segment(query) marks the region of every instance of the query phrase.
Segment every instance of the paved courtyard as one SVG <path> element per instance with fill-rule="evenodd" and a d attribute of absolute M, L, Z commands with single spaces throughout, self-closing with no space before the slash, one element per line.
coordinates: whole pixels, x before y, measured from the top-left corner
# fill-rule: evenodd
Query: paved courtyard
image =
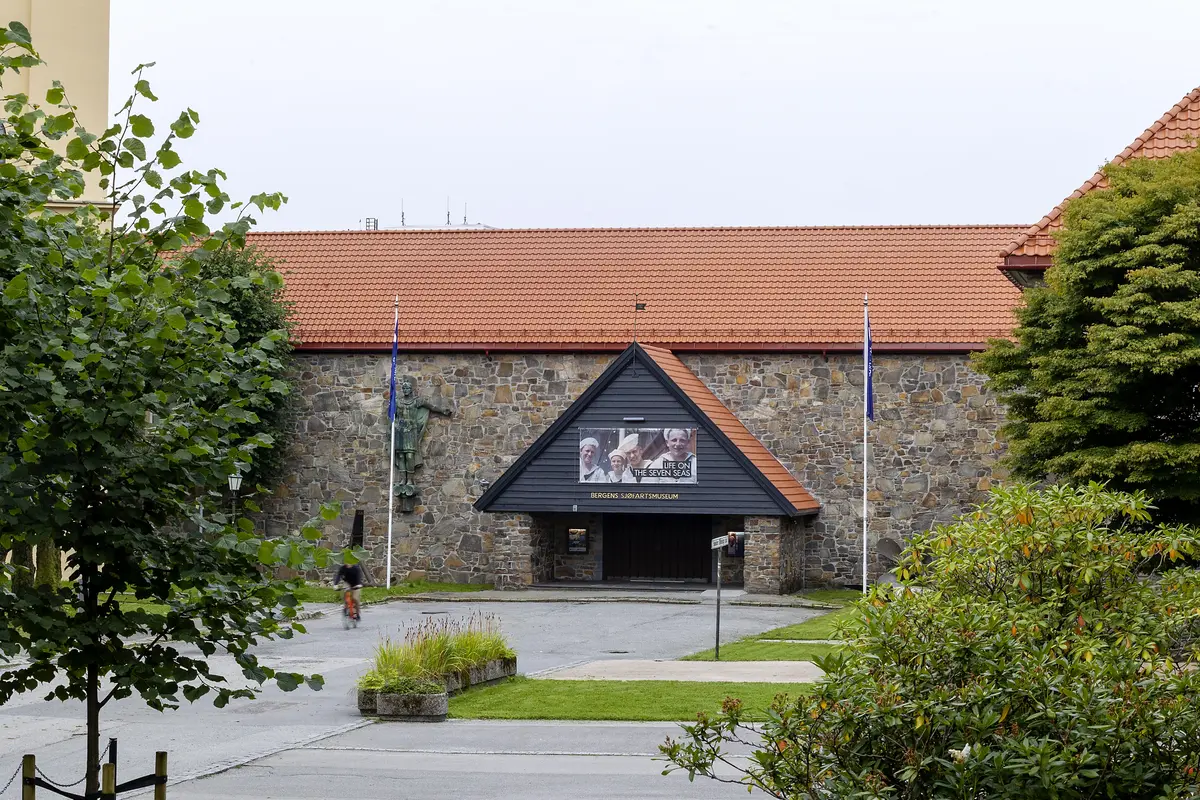
<path fill-rule="evenodd" d="M 746 788 L 699 778 L 689 785 L 685 774 L 660 775 L 665 763 L 656 760 L 658 745 L 679 730 L 673 723 L 451 721 L 438 725 L 378 724 L 265 758 L 240 768 L 185 784 L 171 795 L 188 800 L 275 798 L 306 800 L 339 796 L 367 800 L 402 798 L 471 798 L 475 800 L 537 800 L 639 798 L 746 798 Z"/>
<path fill-rule="evenodd" d="M 602 659 L 671 659 L 712 646 L 713 604 L 623 603 L 526 603 L 422 602 L 369 606 L 359 629 L 346 631 L 333 614 L 307 622 L 309 634 L 259 647 L 259 658 L 274 667 L 324 674 L 324 691 L 268 689 L 255 701 L 235 701 L 222 710 L 205 701 L 159 714 L 132 698 L 111 704 L 102 717 L 104 737 L 119 737 L 121 780 L 151 771 L 154 750 L 169 750 L 173 783 L 253 762 L 252 766 L 174 788 L 171 797 L 419 797 L 515 797 L 513 791 L 487 790 L 486 785 L 512 788 L 520 781 L 534 781 L 548 797 L 570 793 L 576 797 L 588 785 L 609 786 L 602 796 L 654 796 L 661 786 L 675 785 L 675 797 L 683 785 L 657 777 L 662 765 L 645 759 L 675 725 L 451 722 L 438 725 L 369 724 L 356 714 L 352 689 L 382 635 L 398 636 L 406 625 L 442 615 L 496 614 L 517 653 L 520 672 L 531 673 Z M 42 694 L 26 694 L 0 708 L 0 782 L 8 779 L 24 752 L 37 753 L 39 766 L 56 782 L 76 781 L 84 752 L 82 704 L 42 700 Z M 727 607 L 722 610 L 722 642 L 806 619 L 818 613 L 805 608 Z M 451 773 L 472 772 L 480 785 L 467 793 L 449 786 Z M 242 794 L 238 783 L 211 790 L 214 781 L 251 780 L 256 774 L 263 784 Z M 418 781 L 399 795 L 390 781 L 402 779 Z M 368 747 L 378 747 L 388 757 L 370 758 Z M 633 753 L 613 742 L 638 742 Z M 687 796 L 728 796 L 696 792 L 694 785 Z M 226 674 L 237 680 L 241 675 L 231 667 Z M 613 756 L 582 756 L 589 751 Z"/>

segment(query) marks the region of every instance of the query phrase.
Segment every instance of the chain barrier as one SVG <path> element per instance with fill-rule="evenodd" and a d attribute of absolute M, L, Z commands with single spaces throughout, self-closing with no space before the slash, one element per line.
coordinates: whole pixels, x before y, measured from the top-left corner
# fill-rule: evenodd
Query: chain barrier
<path fill-rule="evenodd" d="M 64 789 L 70 788 L 78 785 L 86 780 L 86 775 L 74 782 L 69 784 L 57 782 L 51 778 L 38 767 L 35 765 L 35 770 L 45 781 L 58 787 Z"/>
<path fill-rule="evenodd" d="M 48 783 L 53 785 L 61 789 L 68 789 L 83 783 L 86 779 L 86 770 L 85 776 L 71 783 L 64 783 L 56 781 L 49 776 L 35 763 L 35 770 L 38 775 Z M 103 764 L 108 754 L 111 744 L 111 740 L 98 759 L 98 763 Z M 0 790 L 1 796 L 4 790 Z"/>
<path fill-rule="evenodd" d="M 2 796 L 14 782 L 16 778 L 21 772 L 22 768 L 22 764 L 19 764 L 13 774 L 0 791 L 0 796 Z"/>

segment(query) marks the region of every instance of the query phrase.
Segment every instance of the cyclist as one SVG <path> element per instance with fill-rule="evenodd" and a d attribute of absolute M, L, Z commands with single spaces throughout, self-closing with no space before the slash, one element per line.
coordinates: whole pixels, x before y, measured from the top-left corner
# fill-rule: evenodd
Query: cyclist
<path fill-rule="evenodd" d="M 343 564 L 339 568 L 335 580 L 335 585 L 343 582 L 347 585 L 350 596 L 353 603 L 354 617 L 357 620 L 361 619 L 360 610 L 360 602 L 361 590 L 364 583 L 364 572 L 360 564 L 347 565 Z"/>

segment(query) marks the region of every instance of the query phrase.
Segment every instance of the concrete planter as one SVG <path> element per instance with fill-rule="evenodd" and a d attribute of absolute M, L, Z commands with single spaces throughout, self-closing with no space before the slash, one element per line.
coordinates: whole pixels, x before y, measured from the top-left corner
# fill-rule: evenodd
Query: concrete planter
<path fill-rule="evenodd" d="M 357 703 L 360 713 L 365 716 L 374 716 L 377 712 L 377 692 L 373 690 L 357 689 Z"/>
<path fill-rule="evenodd" d="M 380 692 L 377 696 L 377 711 L 380 718 L 384 720 L 439 722 L 446 719 L 448 712 L 448 697 L 446 693 L 430 694 L 394 694 Z"/>
<path fill-rule="evenodd" d="M 515 676 L 517 672 L 516 658 L 494 659 L 481 666 L 473 668 L 464 673 L 453 673 L 443 676 L 447 689 L 448 694 L 457 694 L 470 687 L 490 684 Z"/>
<path fill-rule="evenodd" d="M 443 675 L 446 693 L 420 695 L 387 693 L 361 689 L 357 690 L 357 705 L 362 716 L 378 716 L 383 719 L 422 721 L 443 721 L 448 713 L 448 696 L 459 693 L 472 686 L 485 685 L 502 681 L 517 674 L 517 663 L 516 658 L 494 660 L 466 672 Z"/>

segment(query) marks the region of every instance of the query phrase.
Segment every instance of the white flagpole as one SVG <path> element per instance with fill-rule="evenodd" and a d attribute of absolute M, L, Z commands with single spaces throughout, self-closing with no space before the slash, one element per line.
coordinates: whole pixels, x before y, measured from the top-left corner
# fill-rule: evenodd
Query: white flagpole
<path fill-rule="evenodd" d="M 868 502 L 867 498 L 868 490 L 868 456 L 867 452 L 868 444 L 868 393 L 870 392 L 869 375 L 870 366 L 869 361 L 870 356 L 868 343 L 869 339 L 868 296 L 864 293 L 864 341 L 863 346 L 864 368 L 864 398 L 863 421 L 863 463 L 864 469 L 862 495 L 862 515 L 863 519 L 862 552 L 863 565 L 862 578 L 862 591 L 865 597 L 868 590 Z"/>
<path fill-rule="evenodd" d="M 390 588 L 392 577 L 393 509 L 394 497 L 395 425 L 395 414 L 392 414 L 390 429 L 389 465 L 389 474 L 387 544 L 386 588 Z M 398 295 L 396 295 L 394 307 L 394 331 L 393 354 L 396 346 L 395 333 L 398 323 Z M 394 380 L 395 364 L 393 360 L 390 382 L 390 391 L 393 395 L 395 391 Z M 389 409 L 394 402 L 394 397 L 389 396 Z"/>

